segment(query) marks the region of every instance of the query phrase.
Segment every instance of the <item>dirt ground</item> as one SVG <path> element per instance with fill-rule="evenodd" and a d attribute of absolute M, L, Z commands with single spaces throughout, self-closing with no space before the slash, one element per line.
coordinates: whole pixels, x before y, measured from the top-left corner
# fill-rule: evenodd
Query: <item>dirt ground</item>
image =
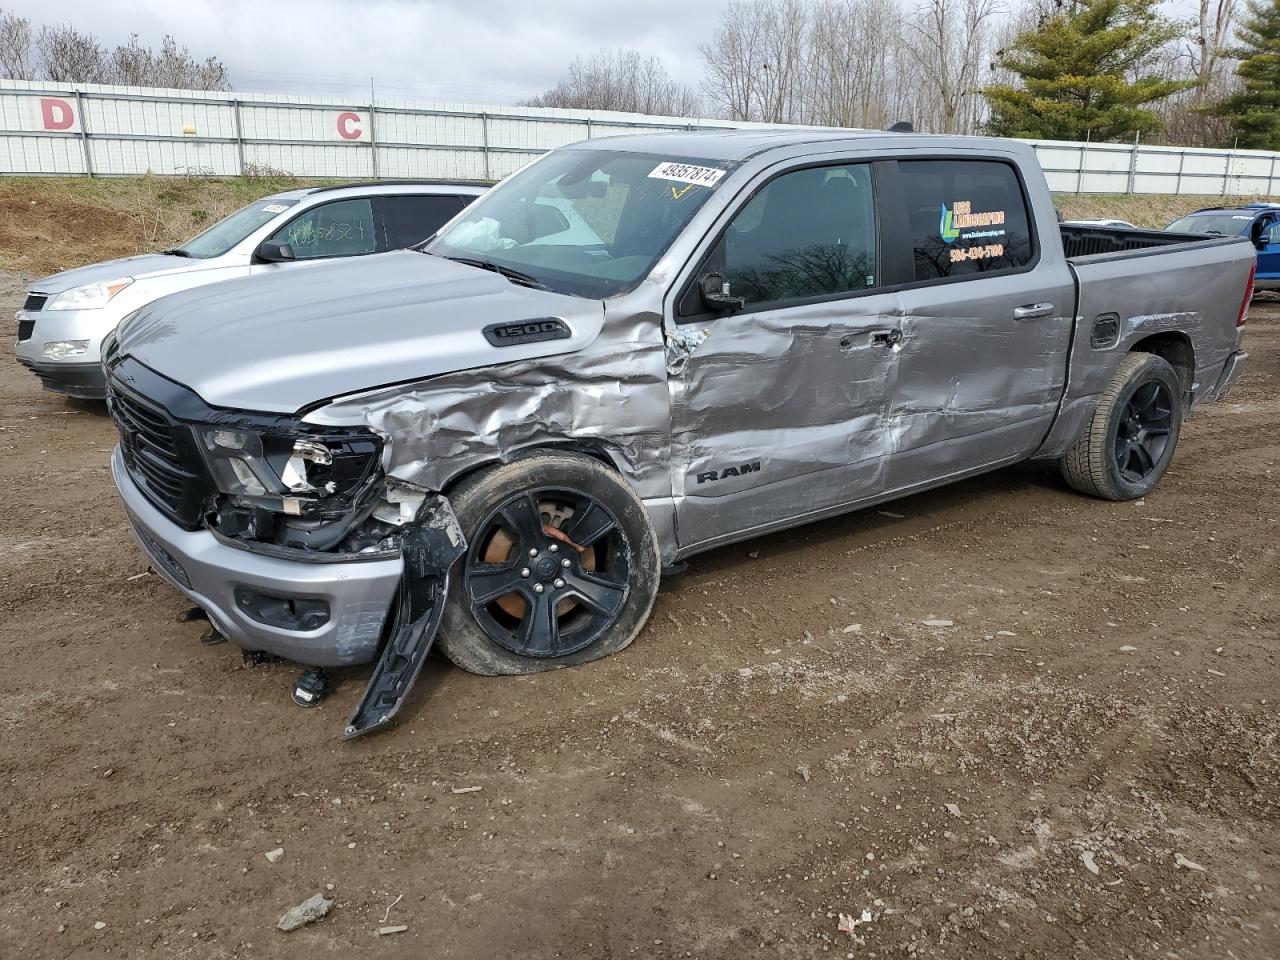
<path fill-rule="evenodd" d="M 623 654 L 574 670 L 523 678 L 479 679 L 434 660 L 394 729 L 347 745 L 337 739 L 366 677 L 354 669 L 318 710 L 290 705 L 288 665 L 246 667 L 234 647 L 199 645 L 200 625 L 175 622 L 183 600 L 148 570 L 128 532 L 106 469 L 114 432 L 101 407 L 44 394 L 6 349 L 0 357 L 0 798 L 0 958 L 496 957 L 1237 958 L 1280 957 L 1280 606 L 1280 496 L 1280 300 L 1255 307 L 1248 329 L 1249 371 L 1230 401 L 1197 414 L 1160 489 L 1143 503 L 1111 504 L 1078 497 L 1044 467 L 1015 468 L 874 510 L 710 553 L 664 584 L 652 622 Z M 274 928 L 283 911 L 319 892 L 337 901 L 326 919 L 287 935 Z M 0 305 L 13 311 L 22 284 L 6 275 Z M 869 921 L 839 933 L 839 913 Z"/>

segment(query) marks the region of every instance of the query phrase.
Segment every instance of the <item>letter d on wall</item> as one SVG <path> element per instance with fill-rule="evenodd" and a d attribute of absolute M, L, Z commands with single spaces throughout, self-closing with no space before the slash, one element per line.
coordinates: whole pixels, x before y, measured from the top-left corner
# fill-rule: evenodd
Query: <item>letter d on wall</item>
<path fill-rule="evenodd" d="M 78 121 L 74 108 L 69 101 L 57 98 L 39 98 L 39 124 L 42 129 L 48 131 L 65 131 L 73 129 Z"/>

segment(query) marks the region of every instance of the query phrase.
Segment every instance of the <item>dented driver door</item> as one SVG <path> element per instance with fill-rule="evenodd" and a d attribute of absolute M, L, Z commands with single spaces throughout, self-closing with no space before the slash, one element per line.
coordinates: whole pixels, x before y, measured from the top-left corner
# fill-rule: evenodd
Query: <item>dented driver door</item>
<path fill-rule="evenodd" d="M 682 549 L 724 541 L 832 510 L 874 495 L 884 484 L 884 413 L 894 377 L 899 324 L 885 313 L 893 298 L 877 293 L 881 268 L 871 163 L 830 164 L 787 169 L 764 180 L 737 208 L 676 299 L 668 333 L 672 406 L 672 463 L 678 537 Z M 742 309 L 723 311 L 702 292 L 710 277 L 710 289 L 743 299 Z"/>

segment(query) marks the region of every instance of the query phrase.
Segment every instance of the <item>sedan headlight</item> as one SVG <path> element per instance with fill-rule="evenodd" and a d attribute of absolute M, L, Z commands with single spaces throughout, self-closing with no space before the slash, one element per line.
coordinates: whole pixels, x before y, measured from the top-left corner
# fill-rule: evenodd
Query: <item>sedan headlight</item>
<path fill-rule="evenodd" d="M 382 444 L 375 435 L 362 433 L 300 437 L 235 427 L 203 426 L 197 428 L 201 450 L 218 491 L 247 504 L 292 514 L 304 512 L 305 505 L 353 493 L 370 474 L 378 460 Z"/>
<path fill-rule="evenodd" d="M 106 306 L 111 299 L 135 281 L 131 278 L 127 277 L 114 281 L 94 283 L 64 291 L 51 298 L 45 306 L 45 310 L 63 310 L 98 309 Z"/>
<path fill-rule="evenodd" d="M 89 340 L 85 339 L 80 340 L 52 341 L 44 343 L 41 353 L 44 358 L 58 360 L 85 354 L 88 349 Z"/>

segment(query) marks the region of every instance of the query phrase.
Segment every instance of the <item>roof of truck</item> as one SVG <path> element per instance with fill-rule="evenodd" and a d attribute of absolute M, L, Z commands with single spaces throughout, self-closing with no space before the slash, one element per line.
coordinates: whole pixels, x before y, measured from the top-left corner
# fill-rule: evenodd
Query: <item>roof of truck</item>
<path fill-rule="evenodd" d="M 605 149 L 734 162 L 740 162 L 766 152 L 845 143 L 851 145 L 871 147 L 883 145 L 954 149 L 1008 148 L 1011 141 L 994 138 L 953 136 L 861 130 L 798 127 L 781 129 L 707 129 L 686 132 L 624 135 L 590 139 L 573 145 L 578 149 Z"/>

